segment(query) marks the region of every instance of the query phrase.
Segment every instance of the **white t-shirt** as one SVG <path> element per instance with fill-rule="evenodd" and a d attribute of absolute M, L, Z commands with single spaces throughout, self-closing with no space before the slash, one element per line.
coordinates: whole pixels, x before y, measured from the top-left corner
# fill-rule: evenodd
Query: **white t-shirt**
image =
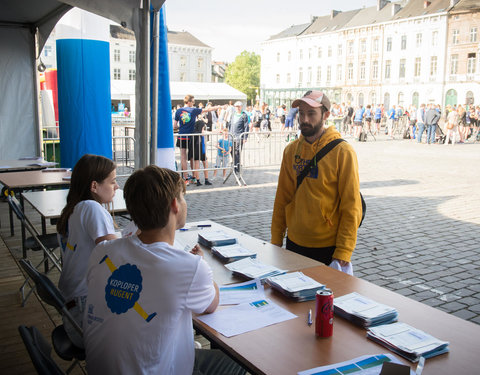
<path fill-rule="evenodd" d="M 115 234 L 115 229 L 113 224 L 113 220 L 109 212 L 100 204 L 93 200 L 85 200 L 77 204 L 68 220 L 68 239 L 65 247 L 62 246 L 63 267 L 59 282 L 59 288 L 67 302 L 74 298 L 87 295 L 87 286 L 86 277 L 88 260 L 95 246 L 95 239 L 111 234 Z"/>
<path fill-rule="evenodd" d="M 125 374 L 176 374 L 183 375 L 192 373 L 194 362 L 194 348 L 192 318 L 192 312 L 203 313 L 212 302 L 215 296 L 211 270 L 203 258 L 173 247 L 164 242 L 145 244 L 140 241 L 137 235 L 99 244 L 94 250 L 90 259 L 87 278 L 89 290 L 84 318 L 84 339 L 86 350 L 87 371 L 90 375 Z"/>

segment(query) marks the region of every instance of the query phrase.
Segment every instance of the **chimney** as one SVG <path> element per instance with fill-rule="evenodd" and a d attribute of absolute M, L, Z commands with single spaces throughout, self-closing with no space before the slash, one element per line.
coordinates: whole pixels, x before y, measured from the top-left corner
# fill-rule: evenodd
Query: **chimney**
<path fill-rule="evenodd" d="M 431 3 L 431 1 L 424 1 L 423 8 L 426 9 Z M 451 0 L 450 0 L 451 2 L 453 1 Z"/>
<path fill-rule="evenodd" d="M 379 11 L 385 7 L 385 5 L 389 2 L 386 0 L 377 0 L 377 11 Z"/>
<path fill-rule="evenodd" d="M 334 10 L 332 10 L 331 13 L 330 18 L 333 19 L 336 15 L 340 13 L 340 11 Z"/>
<path fill-rule="evenodd" d="M 392 4 L 392 18 L 401 8 L 402 7 L 398 4 Z"/>
<path fill-rule="evenodd" d="M 311 15 L 311 23 L 315 22 L 315 21 L 318 17 L 319 16 L 315 16 Z"/>
<path fill-rule="evenodd" d="M 458 2 L 460 0 L 450 0 L 450 7 L 454 7 Z"/>

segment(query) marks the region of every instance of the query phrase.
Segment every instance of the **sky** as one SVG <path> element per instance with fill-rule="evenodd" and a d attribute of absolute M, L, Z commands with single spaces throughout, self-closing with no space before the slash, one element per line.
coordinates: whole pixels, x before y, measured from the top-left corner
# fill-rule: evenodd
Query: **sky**
<path fill-rule="evenodd" d="M 228 0 L 165 0 L 167 27 L 173 31 L 188 31 L 204 43 L 213 48 L 212 55 L 212 60 L 217 61 L 231 62 L 244 50 L 260 53 L 260 43 L 270 37 L 293 25 L 308 23 L 312 16 L 323 16 L 329 14 L 333 9 L 344 11 L 377 5 L 377 0 L 240 0 L 236 1 Z"/>

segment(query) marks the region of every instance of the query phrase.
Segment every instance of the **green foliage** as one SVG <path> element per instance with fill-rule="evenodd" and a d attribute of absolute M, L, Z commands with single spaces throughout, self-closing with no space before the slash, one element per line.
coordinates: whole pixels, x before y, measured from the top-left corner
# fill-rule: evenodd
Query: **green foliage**
<path fill-rule="evenodd" d="M 228 84 L 247 95 L 247 100 L 255 102 L 256 93 L 256 89 L 259 89 L 260 81 L 260 55 L 258 55 L 253 52 L 244 51 L 236 57 L 233 63 L 229 64 L 225 72 L 225 80 Z"/>

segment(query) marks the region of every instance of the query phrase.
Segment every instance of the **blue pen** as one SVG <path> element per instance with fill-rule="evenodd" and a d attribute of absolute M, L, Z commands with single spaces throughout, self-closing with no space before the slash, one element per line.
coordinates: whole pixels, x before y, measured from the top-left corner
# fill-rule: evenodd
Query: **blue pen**
<path fill-rule="evenodd" d="M 196 228 L 203 228 L 210 227 L 213 225 L 209 224 L 197 224 L 199 225 L 195 225 L 189 228 L 181 228 L 180 231 L 188 231 L 189 229 Z"/>
<path fill-rule="evenodd" d="M 311 326 L 313 324 L 312 317 L 312 310 L 310 309 L 308 314 L 308 318 L 307 322 L 308 326 Z"/>

